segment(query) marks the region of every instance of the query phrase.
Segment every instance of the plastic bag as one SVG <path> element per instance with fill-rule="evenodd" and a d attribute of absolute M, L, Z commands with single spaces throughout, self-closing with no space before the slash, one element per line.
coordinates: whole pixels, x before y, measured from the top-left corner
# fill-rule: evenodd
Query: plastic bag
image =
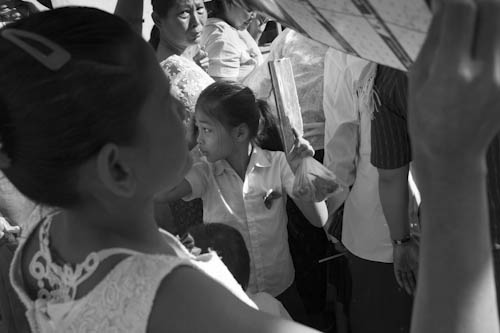
<path fill-rule="evenodd" d="M 340 185 L 337 184 L 335 175 L 328 169 L 312 157 L 309 156 L 302 159 L 296 171 L 294 184 L 293 185 L 293 196 L 299 200 L 318 202 L 322 201 L 341 189 Z"/>

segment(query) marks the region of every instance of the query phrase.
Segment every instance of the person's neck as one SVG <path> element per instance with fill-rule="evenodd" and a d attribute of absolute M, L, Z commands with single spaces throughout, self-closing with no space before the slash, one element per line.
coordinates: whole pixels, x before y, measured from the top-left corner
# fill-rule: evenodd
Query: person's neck
<path fill-rule="evenodd" d="M 245 178 L 246 172 L 254 149 L 252 143 L 246 143 L 248 144 L 243 144 L 235 149 L 235 150 L 226 160 L 239 176 L 243 181 Z"/>
<path fill-rule="evenodd" d="M 64 211 L 60 216 L 56 216 L 58 225 L 57 230 L 59 248 L 66 249 L 72 249 L 73 257 L 67 259 L 73 259 L 84 258 L 90 252 L 113 247 L 129 248 L 141 252 L 156 252 L 156 249 L 160 246 L 158 234 L 158 228 L 154 219 L 152 204 L 147 207 L 125 207 L 115 210 L 123 213 L 118 216 L 103 207 L 95 206 L 83 207 Z"/>
<path fill-rule="evenodd" d="M 172 55 L 181 55 L 185 50 L 185 48 L 175 45 L 172 43 L 163 39 L 160 39 L 159 45 L 158 45 L 156 53 L 157 60 L 160 62 L 166 59 Z"/>

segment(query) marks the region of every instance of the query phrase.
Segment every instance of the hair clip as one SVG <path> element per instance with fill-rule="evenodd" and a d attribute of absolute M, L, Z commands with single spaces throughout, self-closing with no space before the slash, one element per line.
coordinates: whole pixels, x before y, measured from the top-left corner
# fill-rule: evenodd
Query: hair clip
<path fill-rule="evenodd" d="M 2 37 L 8 40 L 23 50 L 34 58 L 47 68 L 53 71 L 57 71 L 71 59 L 70 53 L 54 42 L 38 34 L 23 30 L 7 28 L 1 31 Z M 49 53 L 45 53 L 27 42 L 30 40 L 41 44 L 49 49 Z"/>

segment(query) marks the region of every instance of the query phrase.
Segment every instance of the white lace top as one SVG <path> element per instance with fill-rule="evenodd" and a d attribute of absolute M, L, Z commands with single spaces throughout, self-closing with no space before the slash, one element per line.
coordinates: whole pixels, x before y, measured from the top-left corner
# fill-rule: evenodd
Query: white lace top
<path fill-rule="evenodd" d="M 145 254 L 130 250 L 116 248 L 90 253 L 83 262 L 73 267 L 65 264 L 62 267 L 54 262 L 49 247 L 49 232 L 52 218 L 48 217 L 41 221 L 39 232 L 40 248 L 30 261 L 29 272 L 38 283 L 38 294 L 36 300 L 30 299 L 23 288 L 20 262 L 24 245 L 23 240 L 15 253 L 10 273 L 12 284 L 27 309 L 26 315 L 33 332 L 145 332 L 156 292 L 162 280 L 175 268 L 181 265 L 191 266 L 204 272 L 225 286 L 244 302 L 255 307 L 221 261 L 218 256 L 211 253 L 194 258 L 176 238 L 165 232 L 166 240 L 180 256 Z M 101 261 L 116 254 L 128 255 L 121 261 L 87 294 L 77 299 L 75 297 L 78 286 L 93 273 Z M 35 229 L 36 225 L 30 231 L 28 235 Z"/>
<path fill-rule="evenodd" d="M 167 77 L 170 84 L 171 95 L 182 103 L 188 113 L 194 113 L 197 100 L 201 92 L 214 81 L 202 68 L 192 61 L 182 56 L 172 55 L 160 63 L 160 65 Z"/>

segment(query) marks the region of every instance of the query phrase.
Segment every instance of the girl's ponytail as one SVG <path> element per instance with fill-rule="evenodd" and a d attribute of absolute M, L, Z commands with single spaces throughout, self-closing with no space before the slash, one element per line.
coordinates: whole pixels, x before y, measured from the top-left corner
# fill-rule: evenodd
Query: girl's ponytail
<path fill-rule="evenodd" d="M 257 98 L 256 103 L 257 108 L 260 112 L 260 116 L 259 127 L 257 135 L 255 139 L 255 143 L 260 147 L 267 150 L 274 151 L 284 151 L 284 149 L 276 117 L 270 112 L 268 104 L 263 100 Z"/>

